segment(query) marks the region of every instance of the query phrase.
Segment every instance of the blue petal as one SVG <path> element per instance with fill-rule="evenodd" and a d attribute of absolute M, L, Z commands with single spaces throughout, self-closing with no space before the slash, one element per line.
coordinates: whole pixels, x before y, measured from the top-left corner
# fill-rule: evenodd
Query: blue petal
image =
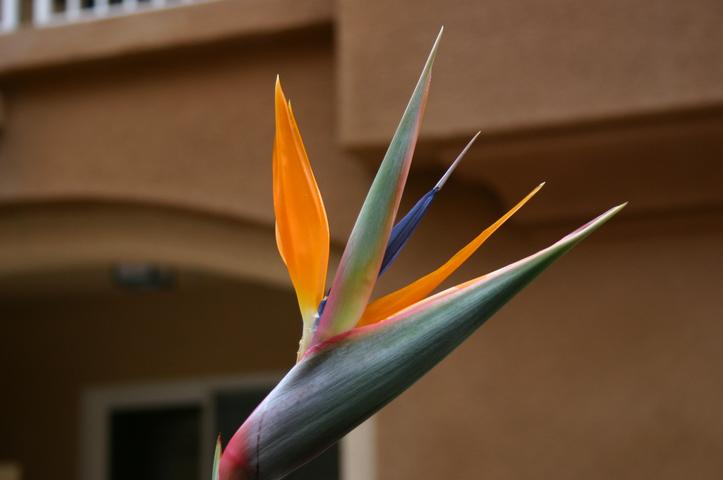
<path fill-rule="evenodd" d="M 413 233 L 427 211 L 436 195 L 441 189 L 458 164 L 480 134 L 478 131 L 477 134 L 472 138 L 438 182 L 433 189 L 426 193 L 392 229 L 381 266 L 379 276 L 381 276 L 396 258 Z"/>
<path fill-rule="evenodd" d="M 431 204 L 439 189 L 435 186 L 431 191 L 427 192 L 393 228 L 390 237 L 381 266 L 379 275 L 382 275 L 398 255 L 409 239 Z"/>

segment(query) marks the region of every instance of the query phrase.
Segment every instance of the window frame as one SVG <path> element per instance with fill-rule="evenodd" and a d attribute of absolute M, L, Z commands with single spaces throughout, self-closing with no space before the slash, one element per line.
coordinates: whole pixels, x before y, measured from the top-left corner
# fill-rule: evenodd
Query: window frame
<path fill-rule="evenodd" d="M 209 478 L 216 435 L 213 397 L 216 392 L 227 390 L 239 391 L 244 389 L 253 390 L 273 387 L 283 376 L 279 374 L 257 374 L 253 375 L 172 381 L 144 382 L 86 388 L 81 395 L 80 414 L 80 480 L 108 480 L 110 425 L 111 414 L 113 410 L 136 407 L 149 408 L 194 405 L 201 409 L 201 443 L 199 480 Z M 345 480 L 377 480 L 376 443 L 376 419 L 372 417 L 340 440 L 340 479 Z"/>

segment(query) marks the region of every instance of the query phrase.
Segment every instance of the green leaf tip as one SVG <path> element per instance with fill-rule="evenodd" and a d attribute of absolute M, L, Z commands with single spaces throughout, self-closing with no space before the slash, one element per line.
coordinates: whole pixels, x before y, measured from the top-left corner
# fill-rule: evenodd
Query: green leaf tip
<path fill-rule="evenodd" d="M 343 253 L 332 284 L 330 293 L 314 334 L 312 345 L 353 328 L 363 313 L 375 285 L 390 234 L 397 212 L 424 114 L 434 61 L 442 35 L 441 29 L 426 60 L 421 74 L 360 211 Z"/>
<path fill-rule="evenodd" d="M 219 470 L 222 451 L 221 435 L 219 434 L 217 438 L 215 446 L 213 463 L 212 470 L 212 480 L 219 480 Z"/>

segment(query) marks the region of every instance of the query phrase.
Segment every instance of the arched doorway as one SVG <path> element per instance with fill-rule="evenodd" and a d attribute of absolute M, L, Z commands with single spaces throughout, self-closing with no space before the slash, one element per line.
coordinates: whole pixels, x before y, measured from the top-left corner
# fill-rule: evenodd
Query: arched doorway
<path fill-rule="evenodd" d="M 113 456 L 138 459 L 149 452 L 138 446 L 138 439 L 178 432 L 197 433 L 195 440 L 172 446 L 171 450 L 196 449 L 197 457 L 185 455 L 189 478 L 203 478 L 216 431 L 228 431 L 229 415 L 244 415 L 236 406 L 242 398 L 257 400 L 294 361 L 300 326 L 295 297 L 289 289 L 281 261 L 276 257 L 273 229 L 229 218 L 158 206 L 96 202 L 8 205 L 0 217 L 0 320 L 4 393 L 0 398 L 0 409 L 8 413 L 0 443 L 0 451 L 22 464 L 23 479 L 82 478 L 101 456 L 94 454 L 89 462 L 87 444 L 107 442 L 102 449 L 105 463 L 99 468 L 109 480 L 122 479 L 124 470 L 114 469 Z M 167 391 L 170 384 L 178 391 L 204 385 L 204 401 L 175 401 L 172 395 L 159 404 L 157 391 Z M 93 426 L 87 425 L 98 405 L 121 406 L 106 411 L 105 436 L 92 436 Z M 88 398 L 127 398 L 129 392 L 139 392 L 129 408 L 124 402 L 88 403 Z M 148 465 L 174 465 L 161 457 L 169 452 L 161 448 Z M 109 392 L 120 392 L 119 397 L 108 397 Z M 166 478 L 155 471 L 152 478 Z M 149 432 L 137 431 L 145 425 Z"/>

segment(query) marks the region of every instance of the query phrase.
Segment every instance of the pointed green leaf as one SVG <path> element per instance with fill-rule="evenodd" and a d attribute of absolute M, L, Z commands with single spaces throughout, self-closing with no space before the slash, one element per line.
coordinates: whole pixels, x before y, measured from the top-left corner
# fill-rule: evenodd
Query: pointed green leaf
<path fill-rule="evenodd" d="M 624 206 L 619 206 L 605 213 L 546 249 L 492 273 L 447 290 L 422 301 L 379 323 L 347 332 L 309 350 L 305 357 L 289 372 L 234 435 L 222 458 L 222 471 L 232 472 L 221 480 L 250 478 L 261 480 L 278 480 L 319 454 L 406 389 L 447 355 L 544 269 L 617 213 Z"/>
<path fill-rule="evenodd" d="M 219 468 L 222 450 L 221 452 L 221 439 L 220 434 L 217 438 L 215 447 L 213 464 L 212 471 L 212 480 L 219 480 Z"/>
<path fill-rule="evenodd" d="M 406 180 L 424 112 L 434 60 L 442 33 L 440 31 L 403 115 L 364 202 L 342 256 L 332 285 L 330 294 L 314 335 L 312 345 L 353 328 L 363 312 L 375 284 Z"/>

